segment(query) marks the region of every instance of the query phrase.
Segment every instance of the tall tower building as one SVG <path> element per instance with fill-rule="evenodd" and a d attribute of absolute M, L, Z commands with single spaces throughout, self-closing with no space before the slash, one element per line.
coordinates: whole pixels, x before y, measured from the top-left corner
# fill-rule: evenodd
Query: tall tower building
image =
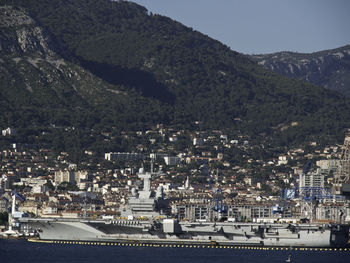
<path fill-rule="evenodd" d="M 342 194 L 347 196 L 350 197 L 350 130 L 349 128 L 345 134 L 345 136 L 344 143 L 342 149 L 341 155 L 337 171 L 335 175 L 335 193 L 338 194 Z"/>

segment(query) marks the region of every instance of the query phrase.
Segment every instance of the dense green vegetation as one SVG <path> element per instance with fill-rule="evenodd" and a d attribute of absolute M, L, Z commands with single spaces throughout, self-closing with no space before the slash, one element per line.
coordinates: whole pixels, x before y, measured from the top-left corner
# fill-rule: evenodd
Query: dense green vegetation
<path fill-rule="evenodd" d="M 8 213 L 6 212 L 0 212 L 0 225 L 4 225 L 8 223 Z"/>
<path fill-rule="evenodd" d="M 1 125 L 28 127 L 28 122 L 44 126 L 51 123 L 56 125 L 77 127 L 72 136 L 63 139 L 65 143 L 60 144 L 63 135 L 58 133 L 54 140 L 55 147 L 63 149 L 73 145 L 76 150 L 97 143 L 84 138 L 84 128 L 93 128 L 97 131 L 109 130 L 113 126 L 121 129 L 142 129 L 152 124 L 163 123 L 189 128 L 196 119 L 202 121 L 204 128 L 217 128 L 250 135 L 252 139 L 256 140 L 272 135 L 277 145 L 288 145 L 316 139 L 327 143 L 342 140 L 344 131 L 350 120 L 350 102 L 338 94 L 300 81 L 287 79 L 258 66 L 243 55 L 233 51 L 223 44 L 166 17 L 149 13 L 145 8 L 133 3 L 124 1 L 92 0 L 17 0 L 16 5 L 24 7 L 27 11 L 54 39 L 52 49 L 71 63 L 80 65 L 100 78 L 112 88 L 128 93 L 127 95 L 106 95 L 105 91 L 84 92 L 84 86 L 76 97 L 70 95 L 72 84 L 67 80 L 68 93 L 61 96 L 51 95 L 44 89 L 47 83 L 34 96 L 24 92 L 25 83 L 19 81 L 14 85 L 6 83 L 8 77 L 0 78 L 2 88 L 0 96 L 1 106 L 6 114 L 1 117 Z M 9 86 L 17 87 L 18 91 L 4 89 Z M 23 105 L 30 105 L 31 111 L 24 110 Z M 16 102 L 21 99 L 20 110 Z M 298 122 L 297 126 L 291 126 L 291 122 Z M 2 4 L 12 1 L 0 0 Z"/>
<path fill-rule="evenodd" d="M 76 186 L 77 185 L 69 182 L 64 182 L 62 183 L 60 185 L 59 184 L 57 188 L 58 190 L 73 191 L 79 191 L 79 188 Z"/>

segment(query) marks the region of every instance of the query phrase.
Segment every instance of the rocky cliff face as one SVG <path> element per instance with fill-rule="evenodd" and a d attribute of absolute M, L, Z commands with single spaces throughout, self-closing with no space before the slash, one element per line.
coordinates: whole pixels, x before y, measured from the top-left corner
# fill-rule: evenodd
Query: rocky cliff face
<path fill-rule="evenodd" d="M 343 47 L 336 49 L 307 54 L 288 52 L 284 52 L 262 55 L 254 55 L 250 57 L 259 64 L 280 74 L 288 77 L 301 79 L 317 85 L 323 86 L 329 89 L 338 91 L 350 97 L 350 45 L 348 45 Z"/>
<path fill-rule="evenodd" d="M 35 53 L 39 55 L 43 56 L 48 55 L 52 57 L 53 53 L 49 47 L 49 38 L 44 34 L 42 29 L 37 25 L 32 18 L 22 11 L 14 9 L 10 7 L 0 7 L 0 26 L 1 30 L 0 35 L 0 52 L 6 55 L 22 55 L 28 53 Z"/>
<path fill-rule="evenodd" d="M 0 10 L 0 84 L 2 87 L 0 91 L 1 95 L 7 98 L 10 103 L 25 103 L 22 98 L 29 97 L 36 101 L 49 106 L 54 106 L 57 104 L 65 104 L 71 101 L 80 101 L 80 104 L 97 102 L 104 96 L 108 96 L 109 90 L 118 93 L 117 89 L 105 83 L 79 66 L 62 58 L 56 51 L 63 51 L 59 44 L 53 41 L 49 34 L 22 10 L 2 6 Z"/>

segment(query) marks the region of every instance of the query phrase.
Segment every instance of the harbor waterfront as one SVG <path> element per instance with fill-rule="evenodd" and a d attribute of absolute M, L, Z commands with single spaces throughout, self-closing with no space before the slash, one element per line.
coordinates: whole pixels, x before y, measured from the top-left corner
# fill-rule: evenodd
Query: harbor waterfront
<path fill-rule="evenodd" d="M 341 263 L 349 262 L 350 258 L 350 248 L 293 248 L 283 247 L 279 248 L 269 247 L 235 246 L 201 246 L 179 245 L 174 246 L 158 245 L 142 245 L 130 243 L 86 242 L 60 241 L 55 241 L 29 240 L 34 242 L 29 242 L 25 239 L 0 239 L 0 250 L 1 262 L 7 263 L 18 262 L 46 262 L 50 263 L 67 262 L 83 262 L 87 263 L 104 262 L 150 262 L 154 263 L 167 261 L 168 263 L 177 262 L 226 262 L 230 261 L 239 262 L 267 262 L 271 263 L 278 262 L 286 262 L 290 254 L 291 262 L 313 262 L 324 263 L 328 262 Z"/>
<path fill-rule="evenodd" d="M 132 191 L 128 206 L 122 211 L 128 218 L 123 220 L 110 218 L 101 219 L 47 218 L 30 218 L 24 217 L 13 221 L 20 225 L 23 233 L 34 234 L 43 240 L 57 240 L 107 242 L 126 242 L 130 241 L 144 244 L 211 245 L 229 246 L 238 245 L 289 247 L 345 247 L 349 239 L 349 225 L 335 224 L 323 224 L 294 222 L 261 222 L 257 223 L 218 221 L 209 222 L 205 221 L 193 222 L 181 221 L 171 218 L 164 218 L 161 213 L 166 207 L 167 202 L 162 193 L 162 189 L 158 188 L 155 194 L 151 189 L 151 180 L 153 172 L 146 172 L 141 168 L 137 176 L 143 180 L 143 189 L 138 192 Z M 134 218 L 141 215 L 143 220 Z M 16 214 L 14 209 L 12 214 Z"/>
<path fill-rule="evenodd" d="M 215 38 L 179 21 L 129 0 L 71 0 L 0 0 L 0 108 L 0 262 L 153 262 L 319 262 L 350 262 L 350 71 L 345 66 L 350 64 L 350 45 L 306 54 L 287 51 L 270 54 L 243 54 Z M 249 6 L 246 18 L 256 26 L 268 16 L 260 17 Z M 248 22 L 233 24 L 252 36 Z M 210 10 L 209 18 L 225 16 L 225 12 L 215 14 Z M 228 16 L 234 11 L 244 12 L 246 7 L 237 5 Z M 288 11 L 310 9 L 306 8 L 283 8 Z M 280 20 L 277 8 L 272 21 Z M 327 14 L 337 10 L 326 7 Z M 284 32 L 293 28 L 280 27 Z M 268 38 L 265 32 L 259 39 Z M 226 3 L 217 6 L 229 7 Z"/>
<path fill-rule="evenodd" d="M 216 197 L 216 201 L 207 201 L 210 209 L 201 209 L 197 207 L 188 210 L 194 212 L 194 219 L 186 210 L 189 206 L 182 207 L 176 206 L 178 200 L 169 198 L 164 192 L 164 184 L 152 184 L 152 179 L 163 176 L 163 170 L 154 171 L 153 160 L 150 166 L 150 172 L 146 172 L 142 166 L 137 173 L 138 183 L 128 182 L 124 192 L 126 198 L 120 206 L 113 208 L 113 213 L 109 215 L 105 212 L 98 216 L 88 216 L 85 207 L 82 207 L 82 214 L 72 213 L 62 216 L 56 213 L 49 213 L 42 217 L 30 216 L 26 213 L 17 211 L 16 200 L 24 202 L 26 197 L 13 190 L 12 195 L 12 208 L 9 217 L 8 229 L 0 234 L 6 237 L 18 237 L 37 238 L 44 241 L 116 243 L 132 243 L 143 246 L 175 246 L 232 247 L 236 246 L 314 248 L 345 248 L 349 243 L 349 215 L 349 202 L 346 198 L 349 192 L 348 183 L 340 184 L 338 180 L 334 190 L 340 194 L 332 194 L 324 188 L 305 186 L 307 181 L 319 179 L 317 174 L 309 174 L 310 164 L 305 166 L 300 176 L 301 185 L 298 190 L 294 189 L 284 189 L 274 206 L 251 210 L 237 210 L 223 203 L 222 196 L 222 189 L 218 188 L 212 189 L 212 195 Z M 340 179 L 343 171 L 347 171 L 349 162 L 344 162 L 339 170 Z M 191 191 L 188 177 L 182 190 Z M 244 200 L 240 207 L 245 209 L 249 207 Z M 350 133 L 346 136 L 345 145 L 350 139 Z M 247 215 L 254 218 L 247 220 Z M 287 206 L 293 202 L 295 206 Z"/>

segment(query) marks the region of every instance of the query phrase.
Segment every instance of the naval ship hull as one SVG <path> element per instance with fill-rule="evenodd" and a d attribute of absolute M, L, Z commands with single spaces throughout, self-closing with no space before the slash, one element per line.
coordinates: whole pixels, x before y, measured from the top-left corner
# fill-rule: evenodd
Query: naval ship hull
<path fill-rule="evenodd" d="M 174 220 L 154 221 L 122 220 L 93 220 L 71 219 L 46 219 L 24 218 L 20 222 L 38 233 L 39 239 L 46 240 L 93 241 L 116 242 L 129 242 L 148 243 L 171 244 L 209 244 L 232 245 L 267 246 L 302 247 L 345 247 L 349 239 L 349 226 L 345 225 L 298 224 L 256 223 L 222 222 L 178 222 Z"/>

